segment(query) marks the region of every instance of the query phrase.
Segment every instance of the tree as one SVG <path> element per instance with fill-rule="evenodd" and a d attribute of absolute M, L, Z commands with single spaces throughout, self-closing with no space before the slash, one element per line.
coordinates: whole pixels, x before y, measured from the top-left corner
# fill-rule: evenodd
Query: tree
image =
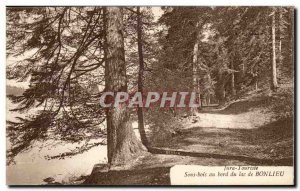
<path fill-rule="evenodd" d="M 126 73 L 125 56 L 123 32 L 123 17 L 122 8 L 108 7 L 107 10 L 107 32 L 106 36 L 107 40 L 107 60 L 105 63 L 105 87 L 106 91 L 111 92 L 127 92 L 127 84 Z M 130 119 L 130 114 L 128 111 L 126 106 L 120 105 L 119 107 L 113 108 L 109 108 L 106 112 L 107 119 L 108 145 L 108 160 L 109 164 L 114 165 L 122 164 L 126 163 L 136 156 L 141 154 L 145 150 L 143 146 L 137 139 L 133 131 L 132 125 Z"/>
<path fill-rule="evenodd" d="M 195 29 L 196 29 L 195 34 L 196 32 L 196 36 L 195 43 L 193 48 L 193 52 L 192 69 L 193 87 L 193 91 L 196 92 L 197 95 L 199 95 L 199 78 L 198 67 L 199 63 L 198 59 L 199 49 L 199 43 L 201 36 L 201 32 L 199 28 L 199 23 L 197 23 Z M 197 108 L 193 108 L 193 112 L 196 112 L 197 110 Z"/>
<path fill-rule="evenodd" d="M 201 7 L 186 7 L 182 8 L 174 7 L 167 7 L 159 22 L 165 26 L 167 33 L 161 36 L 162 52 L 161 56 L 159 59 L 162 64 L 162 67 L 172 73 L 174 79 L 172 79 L 173 83 L 167 88 L 172 89 L 179 89 L 191 92 L 194 91 L 198 95 L 205 92 L 200 88 L 201 81 L 200 77 L 203 73 L 200 68 L 202 67 L 203 63 L 200 49 L 202 45 L 204 27 L 209 23 L 211 10 L 213 10 L 209 7 L 205 8 Z"/>
<path fill-rule="evenodd" d="M 87 89 L 92 83 L 102 84 L 103 76 L 104 35 L 103 18 L 103 7 L 54 7 L 32 8 L 10 8 L 6 11 L 8 16 L 7 45 L 7 55 L 17 56 L 23 54 L 27 57 L 7 67 L 8 78 L 22 81 L 30 78 L 30 86 L 21 96 L 10 96 L 13 103 L 17 103 L 18 107 L 12 111 L 24 112 L 32 108 L 37 108 L 36 112 L 31 112 L 24 118 L 8 122 L 7 132 L 11 145 L 7 152 L 8 163 L 13 162 L 13 158 L 19 153 L 27 150 L 33 147 L 35 143 L 40 142 L 53 141 L 54 146 L 59 142 L 78 143 L 82 146 L 69 152 L 49 157 L 52 158 L 70 156 L 80 153 L 100 144 L 105 144 L 101 141 L 93 143 L 89 141 L 106 138 L 106 133 L 99 126 L 105 119 L 104 110 L 99 108 L 98 101 L 99 92 L 93 94 Z"/>
<path fill-rule="evenodd" d="M 123 19 L 122 10 L 118 8 L 108 8 L 108 12 L 104 7 L 45 7 L 41 8 L 8 8 L 8 33 L 7 54 L 15 56 L 29 52 L 34 52 L 26 58 L 7 67 L 9 78 L 19 80 L 30 78 L 30 85 L 21 96 L 10 96 L 13 102 L 20 104 L 14 111 L 26 111 L 32 108 L 38 108 L 37 112 L 15 121 L 8 122 L 7 135 L 10 139 L 11 147 L 8 151 L 8 163 L 13 162 L 13 158 L 19 153 L 31 149 L 35 142 L 45 142 L 51 140 L 56 144 L 60 142 L 77 143 L 82 145 L 72 151 L 53 156 L 48 158 L 62 158 L 80 153 L 100 144 L 104 144 L 107 134 L 100 126 L 107 116 L 108 146 L 108 158 L 111 165 L 127 162 L 129 158 L 143 150 L 142 144 L 138 142 L 131 127 L 129 112 L 121 108 L 114 108 L 108 111 L 100 107 L 98 98 L 104 90 L 96 91 L 90 91 L 91 87 L 105 85 L 107 91 L 127 91 L 127 87 L 124 50 Z"/>
<path fill-rule="evenodd" d="M 272 67 L 271 84 L 271 88 L 274 92 L 278 88 L 277 75 L 276 55 L 276 19 L 276 8 L 274 8 L 272 14 Z"/>
<path fill-rule="evenodd" d="M 91 143 L 96 139 L 108 140 L 108 160 L 111 165 L 119 165 L 143 153 L 145 149 L 135 136 L 130 123 L 132 112 L 123 107 L 105 109 L 100 107 L 98 99 L 103 91 L 122 92 L 172 91 L 173 92 L 184 91 L 188 92 L 195 91 L 200 87 L 201 94 L 208 96 L 215 95 L 221 104 L 228 100 L 241 96 L 253 89 L 270 88 L 270 75 L 263 75 L 271 71 L 281 84 L 283 73 L 289 81 L 294 68 L 291 64 L 293 58 L 293 9 L 281 9 L 278 17 L 269 14 L 275 10 L 265 7 L 166 7 L 157 24 L 153 24 L 153 15 L 150 8 L 58 7 L 46 7 L 42 8 L 7 8 L 7 56 L 29 55 L 26 58 L 7 67 L 7 78 L 23 81 L 30 78 L 30 85 L 21 96 L 9 96 L 14 103 L 19 104 L 15 111 L 24 112 L 31 108 L 38 108 L 38 111 L 18 120 L 8 123 L 7 133 L 12 145 L 8 152 L 9 159 L 31 148 L 36 141 L 54 140 L 82 144 L 79 148 L 52 158 L 70 156 L 87 150 L 104 142 Z M 166 108 L 163 112 L 156 108 L 146 113 L 140 106 L 137 111 L 142 144 L 149 145 L 145 132 L 144 125 L 159 129 L 178 127 L 181 122 L 175 119 L 177 114 L 173 108 Z M 107 132 L 99 126 L 106 120 Z M 279 24 L 273 22 L 278 18 Z M 275 40 L 280 42 L 278 47 Z M 165 142 L 166 137 L 162 136 Z M 276 33 L 277 28 L 280 33 Z"/>
<path fill-rule="evenodd" d="M 142 15 L 140 9 L 140 7 L 137 7 L 137 32 L 138 40 L 137 38 L 138 43 L 138 47 L 139 63 L 138 83 L 138 92 L 140 92 L 143 96 L 143 90 L 144 66 L 143 48 L 142 31 L 142 26 L 143 28 L 142 21 Z M 138 106 L 137 110 L 138 118 L 138 126 L 142 142 L 147 148 L 149 144 L 147 138 L 145 130 L 144 123 L 143 108 Z"/>

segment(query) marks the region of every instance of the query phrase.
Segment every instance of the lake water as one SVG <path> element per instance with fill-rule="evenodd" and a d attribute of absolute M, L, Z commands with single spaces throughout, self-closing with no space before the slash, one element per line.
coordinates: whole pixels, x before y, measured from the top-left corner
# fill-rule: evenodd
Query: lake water
<path fill-rule="evenodd" d="M 107 147 L 102 145 L 93 148 L 86 152 L 77 155 L 70 158 L 66 158 L 62 160 L 56 159 L 50 160 L 46 160 L 43 156 L 50 155 L 54 155 L 59 153 L 68 151 L 78 145 L 70 144 L 60 145 L 54 148 L 52 147 L 42 146 L 46 143 L 41 143 L 36 145 L 43 148 L 36 147 L 28 152 L 19 154 L 15 160 L 17 164 L 13 165 L 7 166 L 7 184 L 20 185 L 37 185 L 44 184 L 43 179 L 50 177 L 56 178 L 54 180 L 60 182 L 64 181 L 68 182 L 72 177 L 78 177 L 82 175 L 89 175 L 92 170 L 94 165 L 98 163 L 107 163 Z M 10 100 L 7 99 L 7 120 L 13 120 L 17 116 L 24 116 L 24 114 L 14 112 L 10 112 L 9 109 L 14 107 Z M 137 129 L 137 122 L 134 122 L 133 125 L 136 134 L 139 139 L 139 135 Z"/>

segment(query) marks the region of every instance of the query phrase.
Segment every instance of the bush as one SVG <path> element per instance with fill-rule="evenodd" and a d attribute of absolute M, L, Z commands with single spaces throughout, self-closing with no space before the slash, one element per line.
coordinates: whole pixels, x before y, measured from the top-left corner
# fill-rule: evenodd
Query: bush
<path fill-rule="evenodd" d="M 166 141 L 171 139 L 176 133 L 177 130 L 183 128 L 183 126 L 179 116 L 180 116 L 186 111 L 175 111 L 170 109 L 158 108 L 152 108 L 152 109 L 145 112 L 146 122 L 149 127 L 151 132 L 150 139 L 151 145 L 155 146 L 159 146 L 160 145 Z"/>

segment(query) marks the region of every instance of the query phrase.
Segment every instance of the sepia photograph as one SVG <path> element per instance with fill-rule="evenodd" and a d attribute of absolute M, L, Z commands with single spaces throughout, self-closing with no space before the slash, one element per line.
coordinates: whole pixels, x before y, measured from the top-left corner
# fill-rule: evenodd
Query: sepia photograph
<path fill-rule="evenodd" d="M 6 184 L 12 186 L 20 185 L 59 186 L 115 186 L 136 185 L 151 186 L 256 185 L 295 185 L 295 87 L 295 33 L 295 8 L 291 6 L 6 6 Z"/>

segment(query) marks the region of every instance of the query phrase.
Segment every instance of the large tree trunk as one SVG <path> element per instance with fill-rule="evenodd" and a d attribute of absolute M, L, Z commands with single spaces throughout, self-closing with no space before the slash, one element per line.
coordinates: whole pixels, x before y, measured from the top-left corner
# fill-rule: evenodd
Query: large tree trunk
<path fill-rule="evenodd" d="M 277 75 L 276 57 L 276 24 L 275 19 L 276 14 L 276 10 L 275 7 L 272 16 L 272 67 L 271 84 L 271 88 L 274 92 L 278 88 Z"/>
<path fill-rule="evenodd" d="M 125 105 L 119 105 L 118 107 L 110 108 L 106 111 L 107 119 L 107 127 L 108 163 L 111 165 L 119 165 L 127 163 L 142 153 L 145 149 L 136 137 L 133 131 L 132 125 L 130 121 L 130 115 Z M 105 64 L 105 88 L 107 92 L 127 92 L 127 83 L 126 74 L 125 57 L 123 33 L 123 17 L 122 8 L 112 7 L 107 7 L 107 28 L 106 32 L 107 60 Z"/>
<path fill-rule="evenodd" d="M 140 7 L 137 7 L 137 27 L 138 45 L 139 64 L 138 83 L 138 90 L 143 96 L 143 84 L 144 66 L 143 50 L 142 33 L 142 23 L 141 18 Z M 142 143 L 147 147 L 149 146 L 149 145 L 146 134 L 144 124 L 143 109 L 142 107 L 138 107 L 137 109 L 138 119 L 138 126 Z"/>

